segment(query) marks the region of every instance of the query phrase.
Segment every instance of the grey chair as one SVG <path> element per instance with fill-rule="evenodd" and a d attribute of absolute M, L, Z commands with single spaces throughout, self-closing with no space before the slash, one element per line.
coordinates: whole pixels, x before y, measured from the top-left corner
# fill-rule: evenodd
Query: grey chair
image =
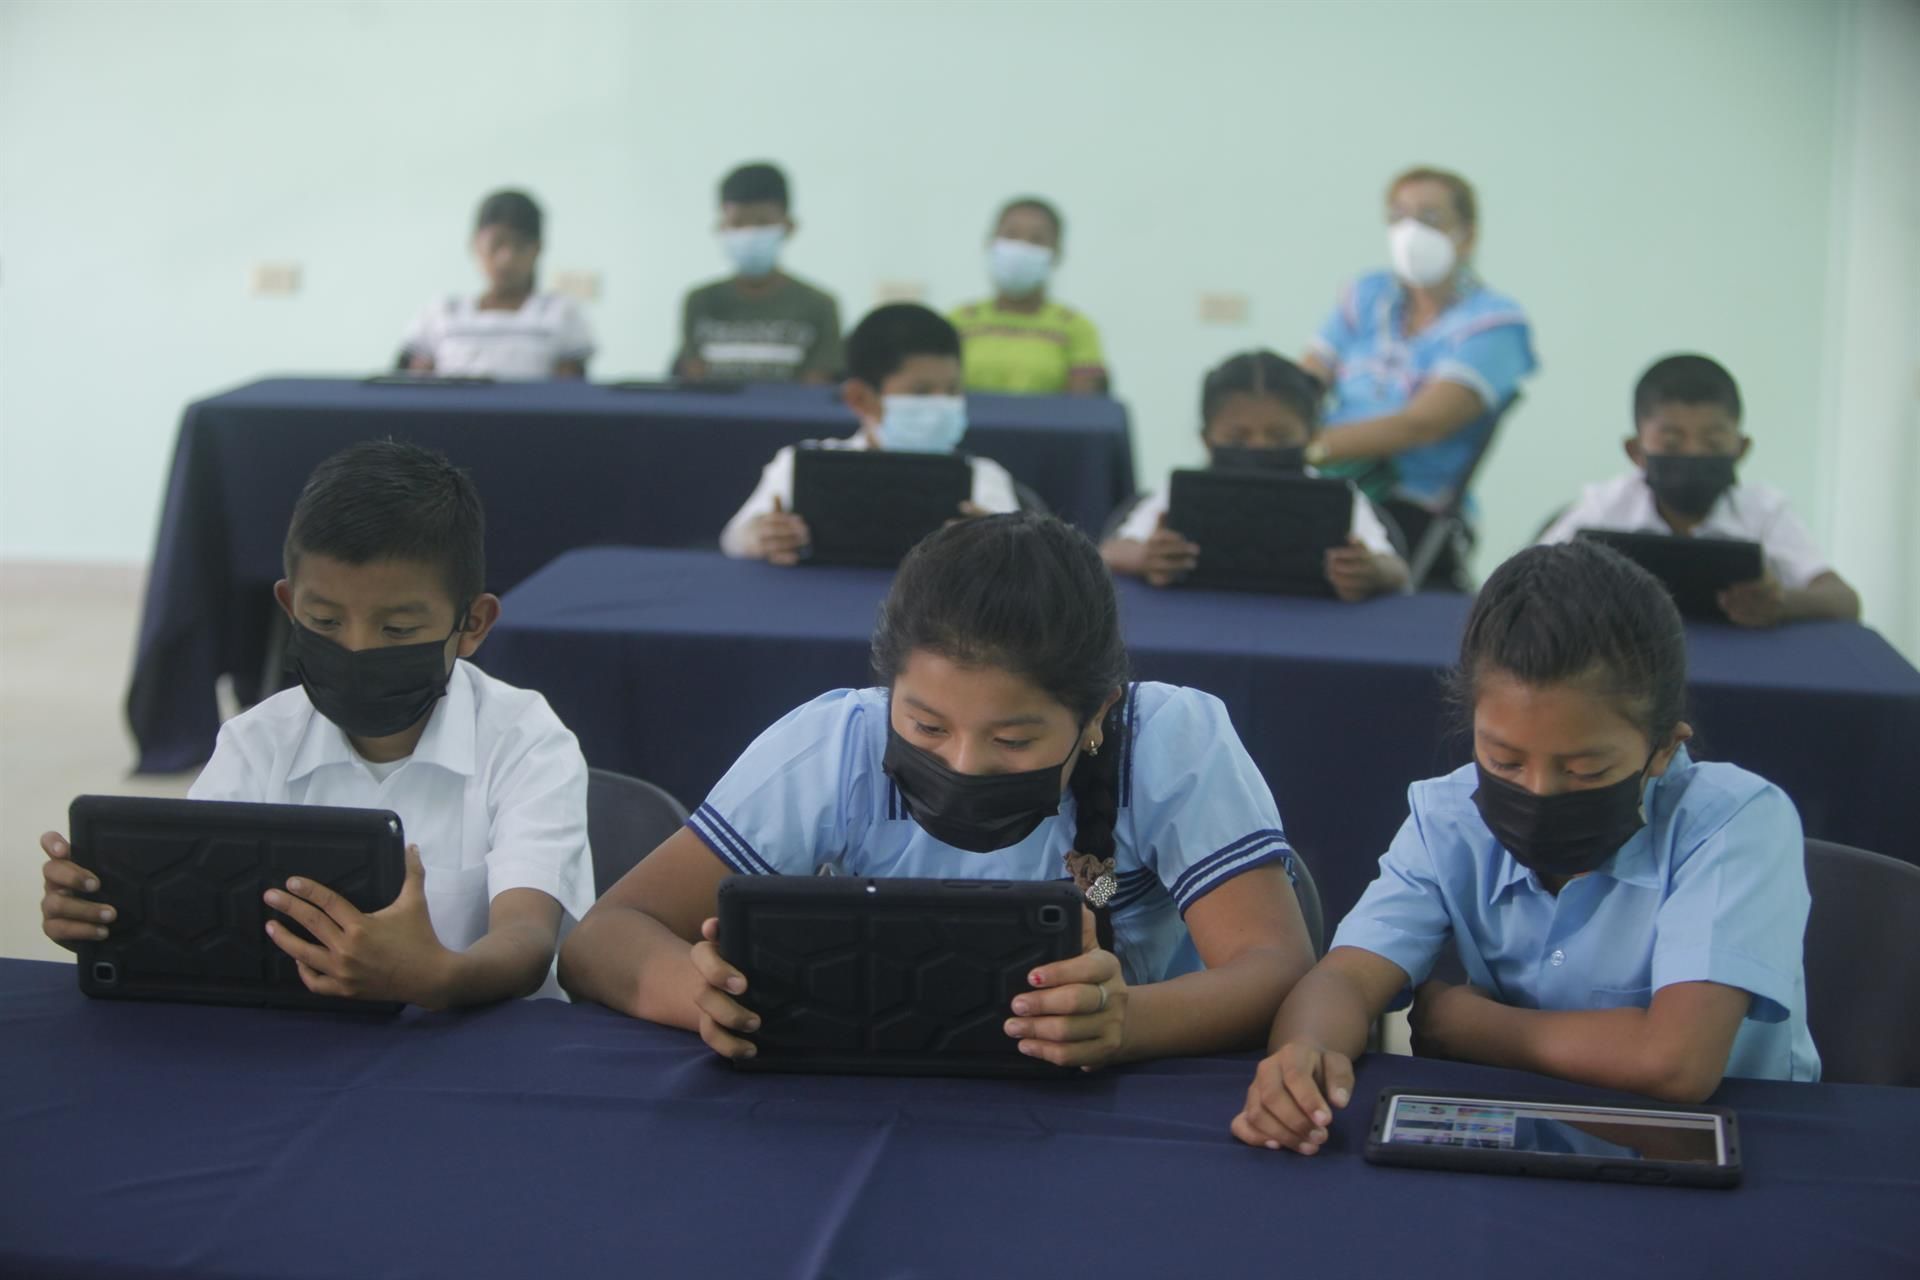
<path fill-rule="evenodd" d="M 1524 398 L 1516 392 L 1499 411 L 1454 485 L 1435 508 L 1403 498 L 1390 497 L 1377 504 L 1395 517 L 1412 549 L 1409 564 L 1411 589 L 1472 590 L 1466 571 L 1466 560 L 1476 540 L 1474 531 L 1464 512 L 1475 479 L 1502 428 Z"/>
<path fill-rule="evenodd" d="M 1822 1058 L 1823 1080 L 1836 1083 L 1920 1086 L 1920 866 L 1848 846 L 1810 839 L 1806 841 L 1806 871 L 1812 906 L 1803 947 L 1810 1030 Z"/>
<path fill-rule="evenodd" d="M 1317 886 L 1305 858 L 1296 847 L 1293 851 L 1295 875 L 1294 891 L 1306 924 L 1316 961 L 1326 953 L 1326 942 L 1323 909 Z"/>
<path fill-rule="evenodd" d="M 622 876 L 685 823 L 689 813 L 672 795 L 656 785 L 618 772 L 594 768 L 589 770 L 588 805 L 588 834 L 594 867 L 596 896 L 604 894 Z"/>

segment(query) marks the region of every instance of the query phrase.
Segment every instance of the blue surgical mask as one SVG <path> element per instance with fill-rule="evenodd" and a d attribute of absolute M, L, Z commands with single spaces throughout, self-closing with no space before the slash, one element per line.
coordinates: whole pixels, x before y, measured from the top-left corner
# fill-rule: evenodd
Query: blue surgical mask
<path fill-rule="evenodd" d="M 719 232 L 723 248 L 739 273 L 747 277 L 763 277 L 774 270 L 786 237 L 785 227 L 775 225 L 728 229 Z"/>
<path fill-rule="evenodd" d="M 1042 289 L 1047 283 L 1054 264 L 1055 255 L 1053 250 L 1026 242 L 1001 238 L 994 240 L 989 248 L 988 263 L 990 279 L 999 291 L 1013 297 L 1024 297 Z"/>
<path fill-rule="evenodd" d="M 882 398 L 883 416 L 878 429 L 878 441 L 883 449 L 900 452 L 949 453 L 957 447 L 967 431 L 966 402 L 962 396 L 889 395 Z"/>

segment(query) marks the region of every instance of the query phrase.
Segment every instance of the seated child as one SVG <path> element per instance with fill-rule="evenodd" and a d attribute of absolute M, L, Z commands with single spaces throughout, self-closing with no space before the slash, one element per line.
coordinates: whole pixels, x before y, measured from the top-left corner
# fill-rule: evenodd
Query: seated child
<path fill-rule="evenodd" d="M 542 246 L 542 214 L 538 205 L 524 192 L 505 190 L 489 195 L 479 209 L 471 246 L 489 285 L 481 297 L 450 296 L 424 309 L 404 342 L 406 367 L 412 371 L 453 376 L 486 376 L 503 379 L 582 378 L 594 347 L 580 304 L 565 295 L 536 292 L 536 269 Z"/>
<path fill-rule="evenodd" d="M 1064 222 L 1052 204 L 1034 197 L 1021 197 L 1002 207 L 988 245 L 988 272 L 995 291 L 993 299 L 959 306 L 950 315 L 965 341 L 965 385 L 972 391 L 1036 394 L 1105 394 L 1109 383 L 1097 331 L 1089 318 L 1048 298 L 1047 285 L 1061 255 Z"/>
<path fill-rule="evenodd" d="M 1788 621 L 1817 618 L 1858 619 L 1861 608 L 1857 594 L 1835 571 L 1780 492 L 1761 484 L 1738 482 L 1735 465 L 1750 451 L 1752 440 L 1743 433 L 1741 397 L 1732 376 L 1715 361 L 1700 355 L 1675 355 L 1656 362 L 1641 378 L 1634 393 L 1635 434 L 1624 445 L 1635 469 L 1612 480 L 1587 486 L 1577 501 L 1542 533 L 1541 543 L 1565 542 L 1585 528 L 1729 538 L 1761 543 L 1766 570 L 1760 579 L 1728 588 L 1719 603 L 1735 624 L 1764 628 Z"/>
<path fill-rule="evenodd" d="M 956 450 L 967 430 L 966 405 L 961 390 L 960 341 L 954 327 L 936 313 L 918 304 L 902 303 L 877 307 L 847 337 L 846 348 L 847 375 L 841 396 L 860 420 L 859 431 L 844 439 L 813 442 L 824 448 L 948 453 Z M 792 512 L 794 447 L 781 448 L 763 470 L 759 485 L 723 530 L 719 546 L 728 557 L 762 559 L 779 566 L 796 564 L 811 540 L 804 520 Z M 1020 507 L 1013 477 L 994 461 L 968 455 L 973 477 L 972 499 L 955 516 L 1012 512 Z"/>
<path fill-rule="evenodd" d="M 1220 451 L 1268 450 L 1289 454 L 1299 470 L 1316 475 L 1298 459 L 1315 435 L 1321 384 L 1298 365 L 1270 351 L 1252 351 L 1232 357 L 1206 375 L 1202 392 L 1202 437 L 1218 466 L 1226 462 Z M 1156 587 L 1181 581 L 1195 566 L 1202 549 L 1166 525 L 1170 491 L 1164 488 L 1136 501 L 1103 544 L 1102 555 L 1115 572 L 1141 577 Z M 1347 545 L 1327 551 L 1325 574 L 1340 599 L 1351 602 L 1406 588 L 1409 573 L 1371 502 L 1355 491 L 1352 532 Z"/>
<path fill-rule="evenodd" d="M 1312 965 L 1312 946 L 1292 885 L 1296 867 L 1270 793 L 1217 699 L 1192 689 L 1129 681 L 1113 583 L 1090 540 L 1054 518 L 1023 513 L 956 522 L 927 537 L 903 561 L 877 623 L 871 651 L 879 687 L 828 692 L 786 715 L 752 743 L 694 816 L 601 898 L 562 951 L 562 979 L 571 993 L 640 1018 L 697 1031 L 718 1055 L 752 1056 L 755 992 L 715 948 L 717 887 L 728 873 L 813 875 L 826 866 L 848 875 L 1039 881 L 1073 879 L 1087 896 L 1083 954 L 1034 970 L 1031 989 L 1015 994 L 1003 1031 L 1026 1054 L 1074 1068 L 1238 1049 L 1254 1044 L 1292 982 Z"/>
<path fill-rule="evenodd" d="M 779 254 L 798 227 L 791 215 L 788 183 L 782 171 L 770 164 L 754 163 L 735 169 L 720 184 L 720 242 L 735 271 L 733 276 L 692 289 L 683 302 L 680 350 L 672 366 L 675 375 L 694 380 L 828 383 L 842 373 L 842 339 L 835 297 L 778 269 Z"/>
<path fill-rule="evenodd" d="M 445 1008 L 537 994 L 559 996 L 551 971 L 564 920 L 583 917 L 595 894 L 586 827 L 587 770 L 577 744 L 540 695 L 495 680 L 468 662 L 499 617 L 500 601 L 484 591 L 483 512 L 471 480 L 442 456 L 404 443 L 380 441 L 355 445 L 318 465 L 295 506 L 284 552 L 286 576 L 274 591 L 291 624 L 287 664 L 302 686 L 278 693 L 223 725 L 213 756 L 189 792 L 192 799 L 384 808 L 400 815 L 408 841 L 404 887 L 392 906 L 364 915 L 323 885 L 297 876 L 264 896 L 268 907 L 305 927 L 317 942 L 305 942 L 271 919 L 265 928 L 314 993 Z M 100 887 L 60 834 L 43 835 L 44 932 L 64 946 L 107 937 L 115 912 L 88 897 Z"/>
<path fill-rule="evenodd" d="M 1686 638 L 1678 612 L 1660 582 L 1609 548 L 1582 541 L 1525 550 L 1494 572 L 1472 605 L 1453 690 L 1470 720 L 1474 762 L 1410 789 L 1411 814 L 1380 863 L 1380 875 L 1340 926 L 1327 955 L 1285 1001 L 1233 1132 L 1247 1143 L 1313 1154 L 1326 1140 L 1332 1109 L 1347 1105 L 1372 1022 L 1417 987 L 1411 1020 L 1417 1051 L 1692 1104 L 1709 1097 L 1725 1075 L 1810 1082 L 1821 1065 L 1808 1029 L 1802 943 L 1809 910 L 1801 824 L 1792 802 L 1773 784 L 1731 764 L 1693 762 L 1685 745 Z M 1429 980 L 1435 964 L 1450 948 L 1467 984 Z"/>

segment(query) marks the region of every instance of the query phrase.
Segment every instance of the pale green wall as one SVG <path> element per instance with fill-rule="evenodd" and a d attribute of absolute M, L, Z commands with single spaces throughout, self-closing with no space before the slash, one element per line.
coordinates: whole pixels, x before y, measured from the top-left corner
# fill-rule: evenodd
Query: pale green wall
<path fill-rule="evenodd" d="M 1382 260 L 1381 185 L 1394 169 L 1419 160 L 1459 167 L 1483 194 L 1483 274 L 1531 310 L 1544 369 L 1485 476 L 1490 545 L 1511 550 L 1581 483 L 1617 469 L 1632 379 L 1654 355 L 1685 347 L 1720 355 L 1742 380 L 1758 445 L 1748 473 L 1789 490 L 1818 532 L 1831 527 L 1818 468 L 1840 7 L 1820 0 L 1730 3 L 842 3 L 86 3 L 34 1 L 0 10 L 0 555 L 133 560 L 147 553 L 177 415 L 189 398 L 272 371 L 361 371 L 388 360 L 408 319 L 429 296 L 471 283 L 463 246 L 472 205 L 490 186 L 525 183 L 550 210 L 548 266 L 601 272 L 599 375 L 656 371 L 667 357 L 679 293 L 719 267 L 709 231 L 715 179 L 736 160 L 772 156 L 793 173 L 802 228 L 790 265 L 835 290 L 856 316 L 883 280 L 919 281 L 943 304 L 980 291 L 979 246 L 996 200 L 1031 188 L 1057 198 L 1070 222 L 1059 294 L 1097 319 L 1135 422 L 1144 479 L 1195 457 L 1194 389 L 1208 363 L 1251 344 L 1297 352 L 1345 277 Z M 245 276 L 262 259 L 302 263 L 306 285 L 293 299 L 249 298 Z M 1195 318 L 1200 291 L 1243 291 L 1253 302 L 1248 326 L 1207 327 Z"/>

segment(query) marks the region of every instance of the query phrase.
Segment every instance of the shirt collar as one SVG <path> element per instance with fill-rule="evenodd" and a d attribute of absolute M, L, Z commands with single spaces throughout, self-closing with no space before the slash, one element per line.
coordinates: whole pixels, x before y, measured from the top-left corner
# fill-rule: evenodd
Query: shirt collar
<path fill-rule="evenodd" d="M 472 776 L 475 766 L 476 715 L 471 673 L 465 661 L 456 661 L 445 695 L 436 702 L 427 726 L 409 760 L 435 765 L 464 777 Z M 358 758 L 345 732 L 315 709 L 310 715 L 287 776 L 290 783 L 327 766 L 355 762 Z"/>

